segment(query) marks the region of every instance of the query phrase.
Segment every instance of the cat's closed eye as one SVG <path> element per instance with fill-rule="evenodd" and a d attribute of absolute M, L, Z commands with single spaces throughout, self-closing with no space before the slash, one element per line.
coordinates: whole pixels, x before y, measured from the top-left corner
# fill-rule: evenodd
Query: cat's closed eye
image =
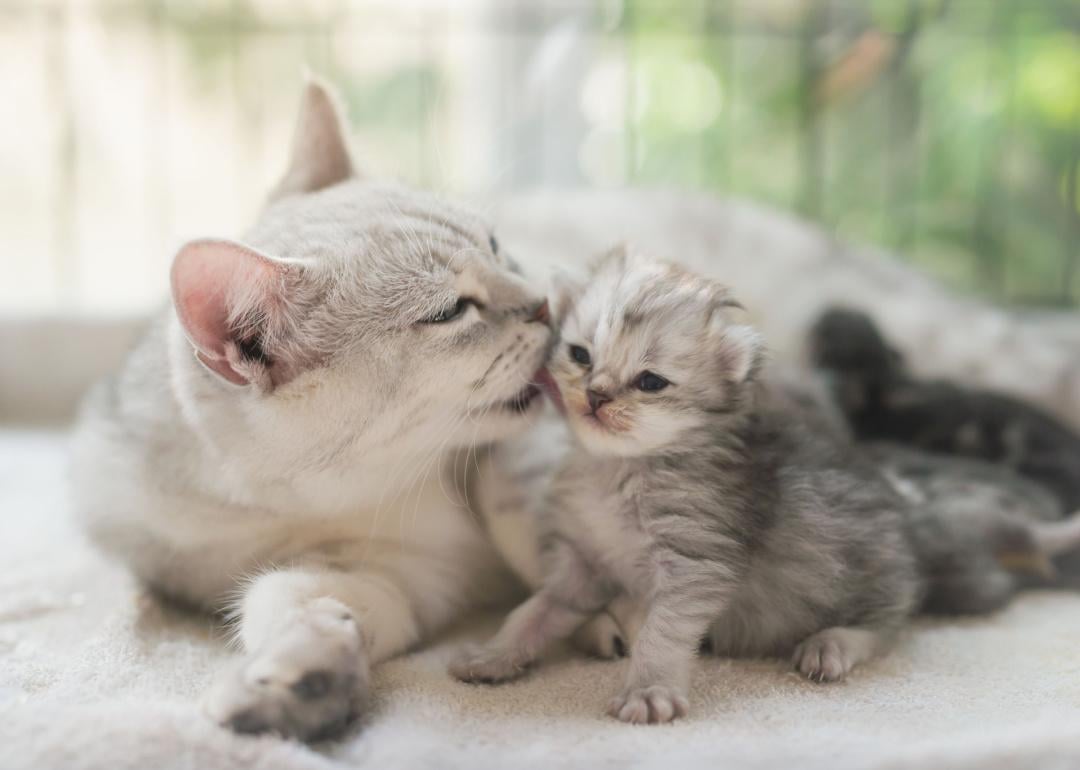
<path fill-rule="evenodd" d="M 423 319 L 418 323 L 427 324 L 440 324 L 449 322 L 461 317 L 470 305 L 475 304 L 474 301 L 468 298 L 458 298 L 454 304 L 444 309 L 429 317 Z"/>
<path fill-rule="evenodd" d="M 499 245 L 497 240 L 494 235 L 489 235 L 489 245 L 493 254 L 499 255 Z"/>

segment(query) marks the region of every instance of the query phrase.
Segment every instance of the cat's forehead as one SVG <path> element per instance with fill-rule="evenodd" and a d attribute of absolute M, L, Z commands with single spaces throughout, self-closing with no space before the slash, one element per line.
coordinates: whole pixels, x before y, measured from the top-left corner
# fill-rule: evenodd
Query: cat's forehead
<path fill-rule="evenodd" d="M 276 256 L 318 264 L 363 263 L 371 269 L 383 270 L 446 267 L 457 270 L 470 259 L 489 257 L 490 228 L 482 218 L 470 210 L 449 203 L 435 196 L 392 185 L 355 181 L 314 193 L 281 200 L 268 207 L 247 238 L 250 244 Z"/>

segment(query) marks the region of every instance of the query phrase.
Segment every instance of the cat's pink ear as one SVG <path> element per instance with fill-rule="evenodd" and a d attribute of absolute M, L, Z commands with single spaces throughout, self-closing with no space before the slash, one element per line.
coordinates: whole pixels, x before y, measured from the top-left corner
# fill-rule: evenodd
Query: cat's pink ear
<path fill-rule="evenodd" d="M 222 240 L 195 240 L 184 245 L 174 259 L 171 271 L 171 291 L 176 312 L 186 336 L 194 348 L 196 357 L 210 370 L 228 382 L 238 385 L 256 384 L 267 387 L 271 384 L 270 361 L 264 345 L 268 330 L 281 320 L 276 318 L 283 304 L 279 299 L 285 265 L 241 244 Z"/>
<path fill-rule="evenodd" d="M 274 200 L 290 195 L 313 192 L 337 184 L 354 176 L 354 168 L 346 137 L 347 133 L 337 98 L 329 85 L 311 77 L 304 88 L 288 167 L 284 176 L 269 197 Z"/>

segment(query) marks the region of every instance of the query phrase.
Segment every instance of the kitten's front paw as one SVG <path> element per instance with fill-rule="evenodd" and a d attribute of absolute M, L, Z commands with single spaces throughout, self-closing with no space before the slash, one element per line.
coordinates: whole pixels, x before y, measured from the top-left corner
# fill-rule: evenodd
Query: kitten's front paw
<path fill-rule="evenodd" d="M 841 681 L 857 662 L 855 656 L 851 654 L 843 638 L 826 630 L 810 637 L 797 646 L 793 658 L 793 665 L 809 680 L 820 683 L 828 683 Z"/>
<path fill-rule="evenodd" d="M 654 685 L 649 687 L 626 689 L 612 700 L 608 709 L 608 714 L 624 722 L 636 724 L 653 723 L 666 723 L 687 715 L 689 708 L 688 698 L 677 689 L 662 685 Z"/>
<path fill-rule="evenodd" d="M 368 694 L 368 667 L 355 620 L 340 603 L 330 599 L 318 601 L 288 630 L 217 682 L 206 700 L 206 711 L 216 722 L 239 733 L 252 734 L 272 732 L 287 738 L 309 741 L 332 737 L 343 731 L 362 709 Z"/>
<path fill-rule="evenodd" d="M 499 648 L 483 646 L 475 646 L 464 649 L 451 663 L 449 669 L 452 676 L 464 682 L 494 684 L 518 678 L 527 672 L 529 662 L 520 659 Z"/>

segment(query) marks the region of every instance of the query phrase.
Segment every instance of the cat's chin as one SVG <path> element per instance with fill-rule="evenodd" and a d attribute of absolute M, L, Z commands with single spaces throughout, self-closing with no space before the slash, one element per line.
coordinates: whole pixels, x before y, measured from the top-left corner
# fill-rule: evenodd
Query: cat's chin
<path fill-rule="evenodd" d="M 530 383 L 523 388 L 509 397 L 490 402 L 482 406 L 473 408 L 470 412 L 474 419 L 486 421 L 490 418 L 511 418 L 523 416 L 536 412 L 541 404 L 541 390 L 535 383 Z"/>
<path fill-rule="evenodd" d="M 502 412 L 518 415 L 523 415 L 533 410 L 540 404 L 542 391 L 538 385 L 531 383 L 511 398 L 498 403 L 494 408 Z"/>
<path fill-rule="evenodd" d="M 468 436 L 470 444 L 480 444 L 509 438 L 519 433 L 533 423 L 543 409 L 544 401 L 541 390 L 537 385 L 531 383 L 510 397 L 490 402 L 483 406 L 472 408 L 468 414 L 469 432 Z"/>

